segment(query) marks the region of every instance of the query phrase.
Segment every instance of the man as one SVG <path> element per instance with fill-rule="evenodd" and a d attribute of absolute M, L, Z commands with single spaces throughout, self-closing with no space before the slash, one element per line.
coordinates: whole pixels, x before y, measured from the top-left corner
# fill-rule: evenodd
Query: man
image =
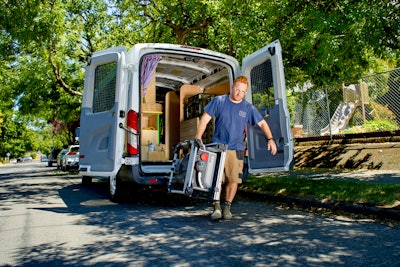
<path fill-rule="evenodd" d="M 222 212 L 219 201 L 214 203 L 214 210 L 211 215 L 211 219 L 216 220 L 223 218 L 229 220 L 233 217 L 230 209 L 238 188 L 238 184 L 242 183 L 242 175 L 244 155 L 243 133 L 248 122 L 251 125 L 257 125 L 260 127 L 268 141 L 268 149 L 275 156 L 277 149 L 269 126 L 255 107 L 244 99 L 248 88 L 248 79 L 242 75 L 234 80 L 230 94 L 215 97 L 204 109 L 196 134 L 196 139 L 201 139 L 207 125 L 212 118 L 215 117 L 215 130 L 211 141 L 226 144 L 228 147 L 224 169 L 225 177 L 225 205 Z"/>

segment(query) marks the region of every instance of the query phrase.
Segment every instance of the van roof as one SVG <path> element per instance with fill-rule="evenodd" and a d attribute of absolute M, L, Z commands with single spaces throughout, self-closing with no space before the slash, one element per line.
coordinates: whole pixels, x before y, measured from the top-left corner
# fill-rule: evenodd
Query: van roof
<path fill-rule="evenodd" d="M 128 58 L 132 60 L 138 56 L 148 55 L 149 53 L 161 55 L 161 59 L 158 63 L 156 71 L 156 86 L 172 90 L 178 90 L 184 84 L 196 85 L 203 89 L 227 82 L 229 82 L 230 73 L 234 73 L 239 68 L 239 64 L 236 59 L 228 55 L 205 49 L 181 45 L 171 44 L 156 44 L 137 44 L 129 52 Z"/>
<path fill-rule="evenodd" d="M 226 67 L 215 61 L 211 61 L 200 57 L 194 57 L 190 58 L 184 55 L 170 54 L 163 54 L 157 66 L 156 73 L 156 86 L 172 89 L 179 88 L 184 84 L 197 85 L 204 89 L 212 85 L 220 84 L 229 81 L 228 71 Z"/>

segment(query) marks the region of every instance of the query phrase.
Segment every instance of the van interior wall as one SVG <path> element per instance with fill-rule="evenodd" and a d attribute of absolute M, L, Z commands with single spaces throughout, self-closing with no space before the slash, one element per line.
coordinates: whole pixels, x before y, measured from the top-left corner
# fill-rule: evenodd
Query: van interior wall
<path fill-rule="evenodd" d="M 211 94 L 219 95 L 228 94 L 230 91 L 230 87 L 229 82 L 225 82 L 209 88 L 205 90 L 204 89 L 204 93 Z"/>
<path fill-rule="evenodd" d="M 165 105 L 164 109 L 165 113 L 165 121 L 164 125 L 165 125 L 164 133 L 166 154 L 169 160 L 173 158 L 173 148 L 179 141 L 179 134 L 180 116 L 177 115 L 180 114 L 180 99 L 178 95 L 175 91 L 171 91 L 165 94 Z"/>
<path fill-rule="evenodd" d="M 163 161 L 167 159 L 166 157 L 165 150 L 162 148 L 166 145 L 160 146 L 162 129 L 160 127 L 161 116 L 163 116 L 163 108 L 162 104 L 156 102 L 156 79 L 154 74 L 151 80 L 145 91 L 144 91 L 142 87 L 142 99 L 140 119 L 140 149 L 141 157 L 142 161 L 156 161 L 160 160 Z M 151 152 L 149 149 L 151 143 L 153 147 L 157 147 L 157 149 L 153 148 Z"/>
<path fill-rule="evenodd" d="M 196 85 L 185 84 L 179 89 L 179 93 L 172 91 L 166 93 L 165 98 L 164 114 L 165 118 L 164 127 L 165 127 L 164 131 L 165 147 L 167 158 L 171 160 L 173 159 L 173 149 L 176 144 L 187 139 L 194 139 L 197 128 L 197 124 L 192 127 L 181 127 L 184 123 L 185 104 L 189 97 L 202 93 L 221 95 L 229 93 L 229 81 L 209 88 L 203 91 L 203 89 Z"/>

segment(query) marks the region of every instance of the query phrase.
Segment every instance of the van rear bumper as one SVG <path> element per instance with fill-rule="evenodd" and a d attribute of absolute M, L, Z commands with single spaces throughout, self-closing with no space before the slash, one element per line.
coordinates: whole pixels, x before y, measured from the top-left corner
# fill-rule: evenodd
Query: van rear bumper
<path fill-rule="evenodd" d="M 160 185 L 167 185 L 169 180 L 169 173 L 154 173 L 146 175 L 143 175 L 143 172 L 140 171 L 139 165 L 122 165 L 117 175 L 122 182 L 135 183 L 133 184 L 142 185 L 153 186 Z M 111 173 L 97 172 L 92 172 L 90 169 L 90 165 L 84 165 L 86 166 L 81 165 L 79 168 L 79 173 L 83 176 L 98 177 L 102 177 L 106 178 L 110 177 Z"/>
<path fill-rule="evenodd" d="M 119 178 L 124 182 L 132 182 L 139 185 L 167 185 L 169 180 L 169 174 L 167 173 L 163 174 L 159 174 L 143 175 L 140 171 L 139 165 L 122 165 L 120 170 L 118 173 Z"/>

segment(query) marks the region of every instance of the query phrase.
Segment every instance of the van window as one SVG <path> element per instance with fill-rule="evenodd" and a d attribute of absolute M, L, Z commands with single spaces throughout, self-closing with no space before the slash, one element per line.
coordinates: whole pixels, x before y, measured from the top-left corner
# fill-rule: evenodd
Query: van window
<path fill-rule="evenodd" d="M 114 106 L 116 86 L 117 64 L 116 62 L 112 62 L 96 67 L 95 72 L 94 84 L 93 107 L 93 113 L 103 112 L 109 110 Z"/>
<path fill-rule="evenodd" d="M 253 68 L 250 74 L 251 76 L 251 84 L 252 98 L 253 104 L 260 112 L 263 116 L 267 114 L 267 110 L 271 108 L 275 105 L 274 101 L 275 101 L 274 95 L 273 80 L 271 60 L 268 60 Z"/>

